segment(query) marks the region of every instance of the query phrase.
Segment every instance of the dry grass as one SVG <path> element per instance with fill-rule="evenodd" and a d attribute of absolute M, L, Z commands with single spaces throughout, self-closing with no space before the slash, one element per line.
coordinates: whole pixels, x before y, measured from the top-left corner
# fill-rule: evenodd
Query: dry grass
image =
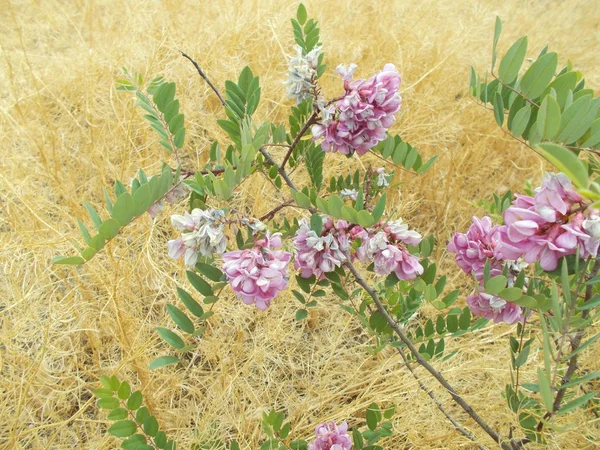
<path fill-rule="evenodd" d="M 173 233 L 166 212 L 153 227 L 150 218 L 142 217 L 94 261 L 78 269 L 49 266 L 50 257 L 70 250 L 70 239 L 77 238 L 73 217 L 85 217 L 82 199 L 100 205 L 102 188 L 117 178 L 127 180 L 140 166 L 152 173 L 166 156 L 128 97 L 113 90 L 119 67 L 125 65 L 151 76 L 160 73 L 177 82 L 190 136 L 183 163 L 192 169 L 205 161 L 208 142 L 225 137 L 213 120 L 222 114 L 217 101 L 177 50 L 182 49 L 195 56 L 217 85 L 236 76 L 247 63 L 260 75 L 264 95 L 258 114 L 261 119 L 283 120 L 289 104 L 281 84 L 292 42 L 288 18 L 295 12 L 295 2 L 286 0 L 157 1 L 0 1 L 0 144 L 4 152 L 0 175 L 2 281 L 0 295 L 0 447 L 10 449 L 114 449 L 118 443 L 105 435 L 105 413 L 97 410 L 89 393 L 103 373 L 117 373 L 142 389 L 153 413 L 183 448 L 211 436 L 239 438 L 243 448 L 256 449 L 261 438 L 260 415 L 269 406 L 286 410 L 294 425 L 294 436 L 309 438 L 314 424 L 328 418 L 361 424 L 365 407 L 373 401 L 398 403 L 394 436 L 383 443 L 389 449 L 473 448 L 470 443 L 453 431 L 391 351 L 372 356 L 367 351 L 373 343 L 352 318 L 334 307 L 335 299 L 325 299 L 300 326 L 292 319 L 296 305 L 291 295 L 282 296 L 266 314 L 244 306 L 228 293 L 218 302 L 210 327 L 192 365 L 149 372 L 147 363 L 165 350 L 153 330 L 166 322 L 165 303 L 174 301 L 174 286 L 185 283 L 182 266 L 165 256 L 165 242 Z M 441 155 L 427 176 L 398 175 L 403 184 L 393 198 L 401 215 L 420 231 L 434 233 L 441 243 L 435 255 L 455 286 L 466 282 L 450 264 L 443 244 L 453 231 L 464 229 L 473 214 L 482 213 L 472 203 L 492 190 L 519 189 L 527 177 L 539 182 L 544 167 L 539 159 L 498 130 L 491 114 L 477 107 L 466 96 L 469 63 L 481 71 L 488 65 L 494 17 L 501 14 L 506 28 L 500 48 L 528 31 L 532 49 L 541 49 L 547 40 L 565 63 L 567 56 L 587 74 L 590 86 L 600 85 L 598 5 L 593 1 L 483 1 L 367 2 L 337 1 L 307 1 L 309 12 L 320 20 L 329 68 L 343 62 L 358 62 L 360 76 L 367 76 L 388 61 L 396 63 L 404 77 L 402 118 L 394 128 L 427 155 Z M 506 434 L 514 421 L 499 393 L 509 380 L 507 342 L 511 327 L 495 326 L 450 343 L 460 354 L 437 365 L 489 423 Z M 600 440 L 599 422 L 582 413 L 573 414 L 574 427 L 553 437 L 549 448 L 594 448 Z M 236 199 L 264 212 L 279 200 L 264 183 L 246 184 Z M 487 446 L 495 446 L 440 392 L 445 402 Z M 600 363 L 592 348 L 583 354 L 583 368 L 599 371 Z M 327 169 L 331 174 L 357 163 L 332 156 Z M 332 70 L 324 79 L 325 90 L 333 96 L 340 90 Z M 536 365 L 529 363 L 523 371 L 530 377 Z M 436 313 L 426 306 L 422 319 Z"/>

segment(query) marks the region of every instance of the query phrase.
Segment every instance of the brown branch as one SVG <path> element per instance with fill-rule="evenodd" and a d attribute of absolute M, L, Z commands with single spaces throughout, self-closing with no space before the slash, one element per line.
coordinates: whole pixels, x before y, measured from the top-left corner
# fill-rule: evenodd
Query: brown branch
<path fill-rule="evenodd" d="M 275 216 L 275 214 L 286 207 L 290 206 L 294 203 L 294 199 L 289 199 L 276 207 L 258 219 L 261 221 L 269 220 Z"/>
<path fill-rule="evenodd" d="M 285 168 L 285 166 L 293 151 L 303 136 L 308 130 L 312 125 L 317 123 L 318 111 L 314 111 L 307 121 L 304 125 L 302 129 L 299 131 L 294 140 L 291 144 L 281 164 L 281 169 Z"/>
<path fill-rule="evenodd" d="M 215 93 L 221 102 L 224 107 L 228 106 L 218 90 L 212 83 L 200 67 L 197 62 L 188 55 L 182 51 L 180 50 L 181 53 L 183 57 L 187 58 L 194 65 L 197 70 L 199 74 L 207 83 L 210 87 Z"/>
<path fill-rule="evenodd" d="M 427 362 L 421 355 L 415 346 L 389 314 L 381 302 L 377 293 L 365 281 L 351 262 L 349 256 L 345 263 L 346 267 L 351 271 L 355 278 L 357 283 L 369 294 L 375 303 L 378 310 L 384 317 L 396 334 L 414 356 L 419 365 L 425 368 L 446 390 L 452 398 L 492 439 L 500 445 L 503 450 L 513 450 L 512 445 L 503 441 L 496 431 L 491 428 L 455 390 L 443 376 L 443 375 Z"/>

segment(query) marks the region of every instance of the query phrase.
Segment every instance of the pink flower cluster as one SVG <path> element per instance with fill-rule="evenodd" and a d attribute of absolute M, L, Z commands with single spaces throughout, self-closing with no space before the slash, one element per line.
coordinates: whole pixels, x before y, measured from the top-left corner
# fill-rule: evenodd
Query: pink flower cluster
<path fill-rule="evenodd" d="M 360 238 L 360 244 L 352 256 L 364 263 L 374 262 L 374 272 L 387 275 L 393 271 L 399 279 L 406 280 L 414 279 L 423 273 L 423 269 L 417 257 L 408 252 L 406 245 L 418 245 L 421 240 L 420 234 L 412 230 L 400 220 L 383 224 L 377 224 L 374 228 L 365 229 L 361 226 L 348 224 L 345 220 L 339 220 L 335 222 L 327 216 L 323 216 L 323 230 L 320 236 L 313 231 L 305 220 L 300 222 L 300 227 L 293 242 L 297 251 L 295 259 L 295 267 L 301 271 L 300 277 L 307 278 L 313 275 L 318 279 L 322 278 L 325 273 L 332 272 L 346 261 L 354 241 Z"/>
<path fill-rule="evenodd" d="M 375 273 L 386 275 L 392 272 L 396 274 L 397 278 L 403 280 L 412 280 L 423 273 L 423 268 L 417 257 L 411 254 L 407 250 L 406 245 L 418 245 L 422 239 L 420 234 L 412 230 L 408 230 L 408 226 L 402 223 L 402 219 L 394 222 L 390 222 L 385 225 L 368 239 L 366 245 L 366 253 L 363 262 L 369 261 L 373 261 Z"/>
<path fill-rule="evenodd" d="M 448 245 L 449 252 L 455 253 L 456 263 L 468 274 L 474 274 L 480 285 L 478 295 L 467 297 L 467 303 L 473 312 L 498 322 L 513 323 L 524 320 L 521 308 L 515 304 L 485 293 L 483 289 L 483 272 L 486 262 L 490 262 L 490 277 L 501 274 L 504 266 L 508 264 L 511 271 L 519 269 L 519 264 L 514 263 L 521 258 L 528 263 L 539 261 L 543 270 L 550 271 L 557 269 L 559 257 L 579 253 L 580 257 L 597 256 L 600 240 L 600 220 L 595 211 L 588 210 L 584 207 L 582 198 L 573 188 L 570 179 L 562 173 L 556 174 L 548 173 L 544 176 L 542 186 L 536 189 L 533 197 L 518 194 L 510 207 L 504 213 L 504 225 L 494 226 L 489 217 L 473 218 L 473 223 L 466 234 L 456 233 Z"/>
<path fill-rule="evenodd" d="M 322 124 L 313 125 L 312 132 L 314 139 L 324 138 L 322 145 L 323 150 L 327 152 L 331 151 L 349 155 L 355 152 L 362 155 L 386 138 L 387 129 L 391 126 L 395 119 L 395 114 L 401 107 L 401 98 L 398 92 L 401 79 L 393 64 L 386 64 L 383 69 L 368 80 L 359 79 L 352 81 L 353 73 L 357 66 L 353 64 L 348 68 L 339 65 L 337 70 L 344 79 L 345 94 L 330 107 L 324 109 Z"/>
<path fill-rule="evenodd" d="M 512 205 L 504 213 L 505 225 L 498 228 L 498 236 L 500 244 L 497 254 L 506 259 L 515 259 L 522 257 L 528 263 L 539 261 L 543 270 L 550 271 L 557 269 L 559 257 L 575 254 L 578 250 L 581 258 L 597 255 L 600 242 L 597 235 L 590 234 L 583 224 L 587 219 L 582 202 L 582 197 L 573 189 L 570 179 L 562 173 L 557 174 L 547 173 L 544 177 L 542 186 L 536 189 L 534 196 L 517 195 Z"/>
<path fill-rule="evenodd" d="M 247 305 L 253 304 L 260 310 L 264 310 L 270 305 L 270 301 L 277 296 L 280 291 L 286 288 L 288 283 L 287 272 L 287 266 L 291 259 L 291 253 L 280 250 L 273 250 L 281 247 L 281 236 L 279 232 L 257 241 L 255 247 L 251 249 L 231 251 L 223 254 L 223 270 L 232 288 L 243 301 Z"/>
<path fill-rule="evenodd" d="M 316 439 L 308 446 L 308 450 L 350 450 L 353 445 L 349 434 L 348 433 L 348 426 L 346 422 L 342 422 L 339 426 L 333 421 L 329 421 L 319 425 L 315 428 Z"/>
<path fill-rule="evenodd" d="M 300 276 L 304 278 L 310 278 L 313 274 L 318 279 L 322 278 L 324 273 L 333 272 L 337 266 L 339 268 L 346 259 L 346 254 L 350 249 L 351 243 L 347 231 L 350 225 L 344 220 L 339 220 L 335 222 L 330 218 L 326 216 L 322 216 L 323 220 L 323 230 L 320 237 L 310 227 L 305 219 L 302 219 L 294 240 L 294 246 L 296 250 L 295 263 L 295 268 L 301 271 Z"/>

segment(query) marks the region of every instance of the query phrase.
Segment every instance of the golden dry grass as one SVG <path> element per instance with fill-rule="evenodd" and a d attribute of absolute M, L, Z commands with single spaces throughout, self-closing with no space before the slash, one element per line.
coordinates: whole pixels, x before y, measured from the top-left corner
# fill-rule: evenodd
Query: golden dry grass
<path fill-rule="evenodd" d="M 154 1 L 4 1 L 0 2 L 0 143 L 4 153 L 0 175 L 2 280 L 0 294 L 0 447 L 8 449 L 113 449 L 119 444 L 105 434 L 105 413 L 96 408 L 90 394 L 102 373 L 117 373 L 143 390 L 150 409 L 183 449 L 202 439 L 238 437 L 243 448 L 256 449 L 261 438 L 260 414 L 271 406 L 288 411 L 296 438 L 309 438 L 314 424 L 330 418 L 360 424 L 367 405 L 374 401 L 398 403 L 393 436 L 382 443 L 387 449 L 473 448 L 451 428 L 391 351 L 372 356 L 367 351 L 373 343 L 352 318 L 334 307 L 335 299 L 325 299 L 304 324 L 294 323 L 294 298 L 286 293 L 265 314 L 245 306 L 228 293 L 222 298 L 192 364 L 150 372 L 147 364 L 165 349 L 154 332 L 156 326 L 168 324 L 164 304 L 174 301 L 175 285 L 186 285 L 182 266 L 165 256 L 165 242 L 173 234 L 166 211 L 155 224 L 145 215 L 92 262 L 78 269 L 50 266 L 50 257 L 71 251 L 70 240 L 78 238 L 73 218 L 85 216 L 82 199 L 100 206 L 102 186 L 110 186 L 115 178 L 127 180 L 141 167 L 153 174 L 166 156 L 127 95 L 113 89 L 122 64 L 151 76 L 159 73 L 176 82 L 187 120 L 188 144 L 183 160 L 188 169 L 203 165 L 210 140 L 225 138 L 214 122 L 222 114 L 218 102 L 177 49 L 193 54 L 219 87 L 248 64 L 261 78 L 264 93 L 257 118 L 284 121 L 288 105 L 282 82 L 292 42 L 289 20 L 297 5 L 290 0 Z M 392 197 L 401 215 L 422 233 L 434 233 L 441 243 L 435 255 L 454 287 L 468 284 L 452 265 L 443 245 L 453 231 L 465 229 L 472 215 L 482 213 L 472 203 L 492 190 L 519 189 L 526 178 L 539 182 L 544 168 L 539 159 L 498 130 L 491 114 L 474 105 L 467 97 L 469 63 L 481 71 L 488 65 L 494 17 L 499 14 L 506 25 L 500 51 L 521 34 L 529 33 L 532 49 L 541 49 L 546 42 L 586 73 L 590 87 L 600 85 L 599 12 L 596 1 L 479 1 L 367 2 L 339 1 L 307 1 L 308 13 L 319 18 L 330 72 L 323 78 L 326 93 L 337 95 L 339 81 L 331 69 L 341 62 L 358 62 L 360 76 L 367 76 L 388 61 L 396 63 L 403 76 L 402 116 L 394 128 L 426 155 L 441 155 L 427 176 L 398 175 L 403 187 Z M 449 343 L 460 354 L 437 365 L 489 423 L 506 435 L 515 421 L 499 394 L 509 380 L 507 338 L 513 327 L 495 326 Z M 600 439 L 599 421 L 581 412 L 572 415 L 574 427 L 553 437 L 548 448 L 594 448 Z M 264 213 L 281 198 L 258 178 L 235 197 Z M 495 445 L 428 380 L 445 403 L 487 447 Z M 332 156 L 326 170 L 333 175 L 357 162 Z M 583 353 L 582 367 L 600 370 L 596 347 Z M 436 311 L 425 306 L 420 318 L 431 317 Z M 529 363 L 523 371 L 531 377 L 536 364 Z"/>

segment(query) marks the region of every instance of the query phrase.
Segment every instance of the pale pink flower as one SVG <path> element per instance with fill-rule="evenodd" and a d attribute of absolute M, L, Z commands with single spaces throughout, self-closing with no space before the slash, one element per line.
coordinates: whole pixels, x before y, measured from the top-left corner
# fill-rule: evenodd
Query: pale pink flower
<path fill-rule="evenodd" d="M 401 99 L 398 90 L 401 80 L 394 64 L 386 64 L 382 70 L 368 80 L 358 80 L 352 81 L 353 73 L 356 66 L 351 66 L 349 70 L 342 66 L 337 67 L 344 80 L 345 93 L 343 97 L 334 104 L 333 113 L 328 111 L 328 117 L 323 119 L 323 123 L 312 126 L 313 139 L 325 138 L 321 145 L 324 151 L 338 152 L 349 156 L 356 151 L 360 156 L 386 138 L 387 129 L 391 126 L 395 119 L 395 113 L 400 109 Z"/>
<path fill-rule="evenodd" d="M 472 217 L 472 224 L 466 233 L 455 233 L 453 238 L 448 244 L 448 250 L 455 255 L 456 262 L 461 269 L 469 275 L 473 273 L 480 283 L 483 279 L 483 273 L 486 262 L 490 259 L 490 277 L 502 274 L 502 266 L 500 262 L 501 258 L 496 258 L 495 252 L 498 245 L 499 245 L 497 233 L 498 227 L 493 225 L 491 218 L 485 216 L 480 219 L 476 217 Z"/>
<path fill-rule="evenodd" d="M 173 241 L 169 241 L 169 255 L 173 258 L 178 259 L 185 254 L 185 265 L 189 267 L 193 267 L 200 256 L 212 256 L 214 253 L 221 254 L 226 250 L 226 238 L 224 232 L 224 225 L 220 219 L 225 216 L 223 210 L 208 210 L 194 209 L 191 213 L 185 212 L 184 215 L 172 215 L 171 220 L 172 226 L 182 232 L 181 237 Z M 185 251 L 181 250 L 185 245 Z"/>
<path fill-rule="evenodd" d="M 311 229 L 306 220 L 302 219 L 294 240 L 294 246 L 296 250 L 295 263 L 295 268 L 301 270 L 300 276 L 304 278 L 309 278 L 313 275 L 319 279 L 323 277 L 323 274 L 334 271 L 336 267 L 340 267 L 346 259 L 345 253 L 350 249 L 350 244 L 345 232 L 348 225 L 346 221 L 339 221 L 335 224 L 328 216 L 322 216 L 323 220 L 323 231 L 320 237 Z"/>
<path fill-rule="evenodd" d="M 257 246 L 251 249 L 231 251 L 223 254 L 223 270 L 232 288 L 245 304 L 253 304 L 260 310 L 265 310 L 270 304 L 271 300 L 277 296 L 280 291 L 285 289 L 288 283 L 287 272 L 287 266 L 292 257 L 291 253 L 280 250 L 273 250 L 281 245 L 280 233 L 269 235 L 264 239 L 257 242 Z"/>
<path fill-rule="evenodd" d="M 404 245 L 397 243 L 394 244 L 390 242 L 388 234 L 384 231 L 380 231 L 368 239 L 367 256 L 373 260 L 375 273 L 386 275 L 393 271 L 400 280 L 411 280 L 424 273 L 423 269 L 417 257 L 409 253 Z"/>
<path fill-rule="evenodd" d="M 484 292 L 480 292 L 476 295 L 467 297 L 466 302 L 473 314 L 480 315 L 497 323 L 502 322 L 509 324 L 513 324 L 517 322 L 521 322 L 525 320 L 521 307 L 514 303 L 505 301 L 499 297 L 488 294 Z"/>
<path fill-rule="evenodd" d="M 351 450 L 353 445 L 349 434 L 348 433 L 348 427 L 346 422 L 342 422 L 339 426 L 333 421 L 329 421 L 319 425 L 315 428 L 316 439 L 308 446 L 309 450 Z"/>

